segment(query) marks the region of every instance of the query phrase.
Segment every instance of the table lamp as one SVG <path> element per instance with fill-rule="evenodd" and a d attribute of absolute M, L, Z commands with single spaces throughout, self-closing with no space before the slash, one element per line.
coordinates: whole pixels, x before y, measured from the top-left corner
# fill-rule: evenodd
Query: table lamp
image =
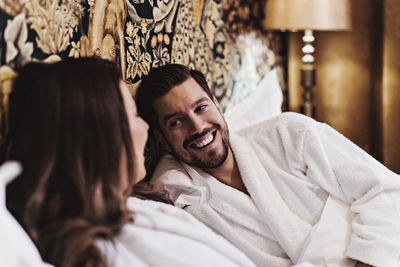
<path fill-rule="evenodd" d="M 330 31 L 351 30 L 350 5 L 350 0 L 267 0 L 266 9 L 266 18 L 263 25 L 266 29 L 286 31 L 296 31 L 300 30 L 304 31 L 302 53 L 303 51 L 301 73 L 301 84 L 304 88 L 303 95 L 303 103 L 301 107 L 301 112 L 306 115 L 311 117 L 315 117 L 315 107 L 313 103 L 313 96 L 312 87 L 315 85 L 316 73 L 313 53 L 315 50 L 312 44 L 315 39 L 313 35 L 313 31 Z"/>

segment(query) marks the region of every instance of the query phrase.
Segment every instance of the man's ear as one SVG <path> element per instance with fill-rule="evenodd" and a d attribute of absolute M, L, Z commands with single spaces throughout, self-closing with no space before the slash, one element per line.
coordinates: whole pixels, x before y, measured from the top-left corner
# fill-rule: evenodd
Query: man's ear
<path fill-rule="evenodd" d="M 221 115 L 223 115 L 223 113 L 218 101 L 214 95 L 213 97 L 213 101 Z"/>
<path fill-rule="evenodd" d="M 164 150 L 170 153 L 171 151 L 171 149 L 169 145 L 164 136 L 160 130 L 154 130 L 154 135 L 156 139 L 157 139 L 161 146 L 163 150 Z"/>

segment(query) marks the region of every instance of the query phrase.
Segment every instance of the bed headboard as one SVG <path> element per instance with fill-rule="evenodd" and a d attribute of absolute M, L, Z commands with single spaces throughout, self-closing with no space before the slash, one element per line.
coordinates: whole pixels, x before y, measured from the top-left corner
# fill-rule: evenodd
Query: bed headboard
<path fill-rule="evenodd" d="M 278 77 L 286 99 L 284 46 L 281 34 L 265 32 L 262 28 L 265 1 L 250 0 L 246 1 L 238 0 L 144 0 L 140 1 L 134 0 L 40 0 L 23 1 L 19 0 L 0 0 L 0 65 L 0 85 L 2 83 L 0 111 L 4 109 L 10 84 L 6 82 L 13 76 L 8 67 L 13 69 L 33 60 L 54 60 L 67 57 L 79 57 L 96 55 L 119 62 L 124 78 L 131 83 L 132 93 L 143 76 L 153 68 L 170 62 L 181 63 L 204 72 L 209 84 L 224 110 L 228 110 L 253 92 L 260 81 L 273 68 L 277 69 Z"/>

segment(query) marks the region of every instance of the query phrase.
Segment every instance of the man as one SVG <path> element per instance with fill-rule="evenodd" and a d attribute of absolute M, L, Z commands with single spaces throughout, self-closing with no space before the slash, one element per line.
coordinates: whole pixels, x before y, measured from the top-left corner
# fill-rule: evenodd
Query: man
<path fill-rule="evenodd" d="M 217 101 L 210 91 L 203 75 L 181 65 L 172 64 L 155 69 L 143 80 L 137 92 L 138 112 L 149 124 L 153 145 L 159 143 L 166 154 L 158 163 L 150 181 L 157 189 L 168 191 L 176 206 L 180 206 L 229 240 L 243 251 L 259 266 L 286 266 L 308 260 L 319 266 L 354 266 L 356 261 L 375 266 L 400 266 L 400 177 L 386 168 L 330 127 L 299 114 L 287 113 L 235 133 L 230 134 Z"/>

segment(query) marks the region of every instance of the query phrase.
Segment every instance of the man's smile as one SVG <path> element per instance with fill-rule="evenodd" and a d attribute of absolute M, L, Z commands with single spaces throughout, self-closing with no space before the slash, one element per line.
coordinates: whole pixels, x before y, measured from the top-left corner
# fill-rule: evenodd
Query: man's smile
<path fill-rule="evenodd" d="M 216 134 L 216 130 L 209 132 L 196 140 L 189 145 L 190 148 L 198 149 L 202 149 L 211 144 L 215 139 Z"/>
<path fill-rule="evenodd" d="M 229 131 L 217 101 L 214 97 L 208 95 L 206 91 L 200 86 L 194 78 L 190 78 L 182 83 L 175 86 L 166 94 L 155 99 L 153 104 L 157 113 L 157 119 L 162 132 L 166 151 L 172 154 L 177 158 L 186 163 L 202 168 L 212 169 L 220 167 L 225 161 L 229 153 Z"/>

